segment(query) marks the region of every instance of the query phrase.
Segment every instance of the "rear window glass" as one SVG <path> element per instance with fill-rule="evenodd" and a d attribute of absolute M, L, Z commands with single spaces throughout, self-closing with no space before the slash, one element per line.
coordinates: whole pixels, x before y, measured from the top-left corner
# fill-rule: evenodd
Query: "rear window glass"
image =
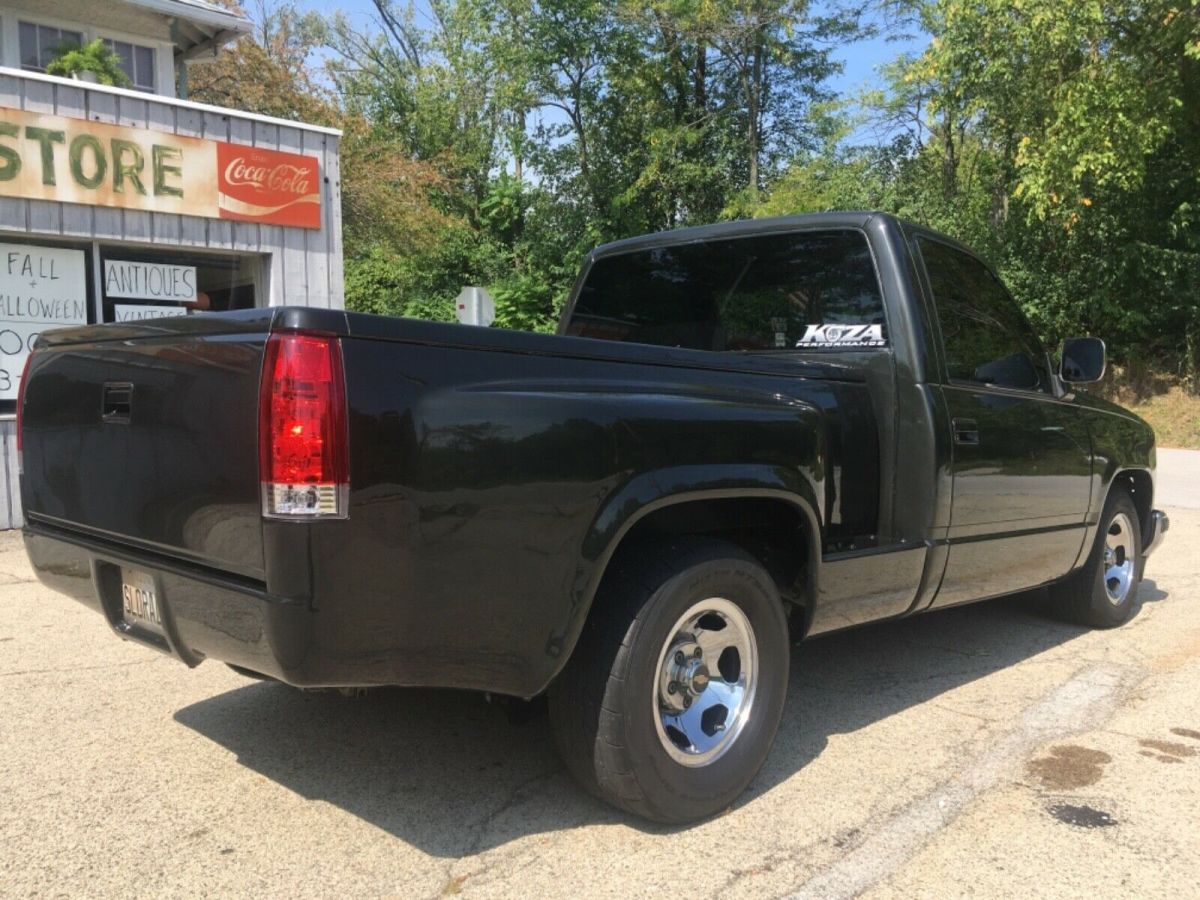
<path fill-rule="evenodd" d="M 835 230 L 792 233 L 689 243 L 649 249 L 598 259 L 589 271 L 566 330 L 571 335 L 705 350 L 860 349 L 885 346 L 886 336 L 882 299 L 866 236 L 856 230 Z"/>

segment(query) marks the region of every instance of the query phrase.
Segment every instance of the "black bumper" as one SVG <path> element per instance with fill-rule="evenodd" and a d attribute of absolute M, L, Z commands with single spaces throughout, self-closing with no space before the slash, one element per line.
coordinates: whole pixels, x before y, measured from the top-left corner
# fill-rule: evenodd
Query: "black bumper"
<path fill-rule="evenodd" d="M 1165 535 L 1169 529 L 1170 524 L 1169 519 L 1165 513 L 1159 510 L 1153 510 L 1148 524 L 1146 537 L 1144 542 L 1143 557 L 1149 557 L 1161 544 Z"/>
<path fill-rule="evenodd" d="M 147 554 L 126 551 L 83 536 L 65 534 L 49 526 L 30 524 L 22 532 L 27 552 L 37 577 L 46 585 L 101 613 L 117 635 L 174 656 L 192 667 L 212 657 L 298 686 L 327 681 L 330 673 L 312 665 L 309 650 L 313 613 L 301 603 L 272 600 L 264 585 Z M 163 620 L 163 636 L 126 624 L 122 611 L 120 569 L 124 566 L 149 574 L 155 583 Z"/>
<path fill-rule="evenodd" d="M 563 660 L 555 654 L 499 652 L 482 642 L 480 634 L 508 643 L 536 641 L 540 635 L 492 610 L 493 629 L 482 631 L 469 625 L 458 607 L 411 585 L 388 583 L 370 592 L 355 553 L 362 553 L 345 530 L 329 529 L 342 543 L 321 544 L 315 534 L 297 541 L 303 532 L 283 525 L 291 542 L 268 539 L 268 582 L 230 574 L 33 519 L 23 531 L 28 556 L 39 579 L 50 588 L 71 597 L 102 614 L 112 630 L 122 637 L 174 656 L 192 667 L 206 659 L 220 660 L 298 687 L 404 686 L 465 689 L 528 697 L 542 690 Z M 132 568 L 152 579 L 163 624 L 163 636 L 126 623 L 121 596 L 121 567 Z M 311 589 L 297 582 L 297 572 L 311 580 Z"/>

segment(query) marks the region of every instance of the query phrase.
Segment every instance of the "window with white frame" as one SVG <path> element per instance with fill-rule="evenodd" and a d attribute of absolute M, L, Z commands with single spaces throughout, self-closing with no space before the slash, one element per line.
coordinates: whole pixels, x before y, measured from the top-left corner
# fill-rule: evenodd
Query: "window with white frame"
<path fill-rule="evenodd" d="M 155 92 L 155 52 L 154 48 L 112 39 L 104 39 L 104 45 L 118 57 L 120 67 L 130 79 L 133 87 L 139 90 L 150 92 Z"/>
<path fill-rule="evenodd" d="M 83 32 L 20 21 L 19 26 L 19 46 L 21 67 L 26 70 L 45 71 L 46 66 L 65 49 L 82 46 L 83 42 Z"/>

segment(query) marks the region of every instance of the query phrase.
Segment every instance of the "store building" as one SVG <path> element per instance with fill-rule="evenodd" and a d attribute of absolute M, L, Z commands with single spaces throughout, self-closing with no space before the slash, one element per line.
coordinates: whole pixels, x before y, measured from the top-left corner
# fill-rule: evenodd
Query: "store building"
<path fill-rule="evenodd" d="M 16 462 L 15 405 L 23 363 L 38 333 L 54 327 L 274 305 L 344 306 L 337 131 L 194 103 L 176 96 L 191 61 L 211 56 L 252 27 L 244 16 L 200 0 L 107 0 L 103 3 L 68 3 L 63 0 L 0 0 L 0 331 L 0 528 L 22 525 Z M 48 76 L 43 69 L 64 42 L 82 44 L 98 38 L 115 51 L 134 87 L 125 89 Z"/>

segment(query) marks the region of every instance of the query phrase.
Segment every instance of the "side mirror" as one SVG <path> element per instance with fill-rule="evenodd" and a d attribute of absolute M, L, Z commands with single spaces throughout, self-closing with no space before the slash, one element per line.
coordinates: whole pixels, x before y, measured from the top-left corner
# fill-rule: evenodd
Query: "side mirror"
<path fill-rule="evenodd" d="M 1098 338 L 1069 338 L 1064 341 L 1060 369 L 1060 376 L 1064 382 L 1075 384 L 1086 384 L 1100 381 L 1106 370 L 1106 349 L 1104 341 Z"/>

